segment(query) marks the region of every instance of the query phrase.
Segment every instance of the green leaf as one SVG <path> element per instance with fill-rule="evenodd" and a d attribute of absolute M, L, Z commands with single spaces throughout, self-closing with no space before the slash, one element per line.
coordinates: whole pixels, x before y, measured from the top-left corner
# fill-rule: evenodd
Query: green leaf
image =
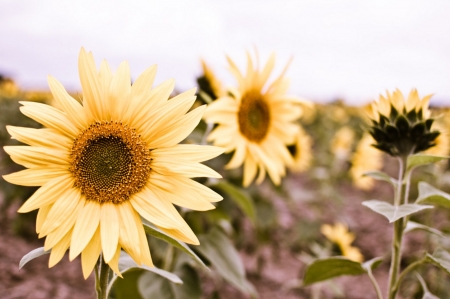
<path fill-rule="evenodd" d="M 438 235 L 441 237 L 445 237 L 445 235 L 440 231 L 436 229 L 419 223 L 411 221 L 408 221 L 408 222 L 404 230 L 404 233 L 407 233 L 417 229 L 424 230 L 431 233 Z"/>
<path fill-rule="evenodd" d="M 192 249 L 188 247 L 185 243 L 173 238 L 164 232 L 160 230 L 156 227 L 154 226 L 144 219 L 142 219 L 144 227 L 145 233 L 152 236 L 160 239 L 164 241 L 181 250 L 189 255 L 202 266 L 206 269 L 209 270 L 207 266 L 204 263 L 192 250 Z"/>
<path fill-rule="evenodd" d="M 37 248 L 24 255 L 20 261 L 19 265 L 19 269 L 21 269 L 25 264 L 34 259 L 38 257 L 43 255 L 48 254 L 52 251 L 51 250 L 45 251 L 43 246 L 39 248 Z"/>
<path fill-rule="evenodd" d="M 423 290 L 423 294 L 422 299 L 438 299 L 440 298 L 436 296 L 431 293 L 428 288 L 425 282 L 421 276 L 416 272 L 415 274 L 419 281 L 421 285 Z"/>
<path fill-rule="evenodd" d="M 368 201 L 364 201 L 362 204 L 367 207 L 380 214 L 384 216 L 388 219 L 390 223 L 394 222 L 401 218 L 425 209 L 433 208 L 433 206 L 426 205 L 412 204 L 407 204 L 396 206 L 390 204 L 382 201 L 376 200 L 370 200 Z"/>
<path fill-rule="evenodd" d="M 306 268 L 304 280 L 303 281 L 304 285 L 308 285 L 340 276 L 345 275 L 360 275 L 366 273 L 366 269 L 359 263 L 348 259 L 344 257 L 328 257 L 330 258 L 318 259 L 316 260 Z"/>
<path fill-rule="evenodd" d="M 183 279 L 184 283 L 183 285 L 176 285 L 152 273 L 148 272 L 142 274 L 138 280 L 138 289 L 143 299 L 152 299 L 156 298 L 161 299 L 200 299 L 202 294 L 201 289 L 200 279 L 196 271 L 189 266 L 185 264 L 174 272 Z"/>
<path fill-rule="evenodd" d="M 224 181 L 218 183 L 211 186 L 213 188 L 218 189 L 222 191 L 228 195 L 250 219 L 254 224 L 256 221 L 256 214 L 254 204 L 252 199 L 246 192 L 246 191 Z"/>
<path fill-rule="evenodd" d="M 363 174 L 363 176 L 367 176 L 375 179 L 380 181 L 384 181 L 388 182 L 396 188 L 397 184 L 397 180 L 391 177 L 385 173 L 380 171 L 368 171 Z"/>
<path fill-rule="evenodd" d="M 368 261 L 367 261 L 362 264 L 362 267 L 368 272 L 372 270 L 377 268 L 382 262 L 383 258 L 381 257 L 377 257 L 372 259 Z"/>
<path fill-rule="evenodd" d="M 443 270 L 448 274 L 450 274 L 450 253 L 441 248 L 438 248 L 431 256 L 428 252 L 426 255 L 427 262 L 431 263 L 435 265 Z"/>
<path fill-rule="evenodd" d="M 257 297 L 255 289 L 247 280 L 245 276 L 245 270 L 240 257 L 237 251 L 228 238 L 223 232 L 216 228 L 214 228 L 206 235 L 200 235 L 199 238 L 201 245 L 195 248 L 195 249 L 199 251 L 202 255 L 206 257 L 221 276 L 240 290 L 245 293 Z"/>
<path fill-rule="evenodd" d="M 112 298 L 119 299 L 127 299 L 131 298 L 136 299 L 143 299 L 138 289 L 137 282 L 140 276 L 147 271 L 140 269 L 129 271 L 123 274 L 123 279 L 115 279 L 114 286 L 114 297 Z M 166 279 L 160 278 L 164 281 Z M 107 297 L 109 298 L 113 296 Z"/>
<path fill-rule="evenodd" d="M 407 171 L 409 171 L 418 166 L 420 166 L 424 165 L 438 162 L 449 158 L 448 156 L 440 156 L 432 155 L 420 154 L 416 154 L 408 157 L 407 164 Z"/>
<path fill-rule="evenodd" d="M 416 201 L 416 203 L 420 203 L 440 205 L 445 207 L 450 208 L 450 194 L 444 192 L 436 188 L 425 182 L 419 182 L 418 187 L 419 191 L 419 195 Z"/>

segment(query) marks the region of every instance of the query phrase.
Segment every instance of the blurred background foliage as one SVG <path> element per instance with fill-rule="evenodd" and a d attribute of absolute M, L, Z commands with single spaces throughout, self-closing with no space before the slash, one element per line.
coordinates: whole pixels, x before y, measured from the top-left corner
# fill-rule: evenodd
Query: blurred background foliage
<path fill-rule="evenodd" d="M 286 248 L 303 263 L 307 264 L 316 258 L 344 254 L 342 242 L 324 233 L 323 224 L 345 223 L 340 235 L 351 234 L 359 245 L 358 237 L 368 232 L 358 231 L 358 224 L 337 215 L 349 204 L 349 196 L 352 192 L 365 198 L 382 195 L 390 195 L 389 191 L 377 190 L 388 186 L 377 183 L 358 191 L 351 175 L 355 153 L 368 123 L 361 107 L 347 106 L 342 98 L 326 104 L 305 105 L 300 123 L 311 142 L 309 161 L 302 173 L 289 172 L 281 186 L 275 186 L 268 178 L 260 186 L 253 184 L 248 188 L 242 188 L 242 169 L 224 170 L 224 165 L 231 159 L 231 154 L 225 154 L 205 163 L 223 175 L 221 180 L 200 178 L 199 182 L 208 186 L 223 196 L 224 200 L 217 203 L 215 210 L 200 212 L 178 209 L 201 241 L 201 246 L 190 246 L 194 251 L 211 270 L 206 270 L 185 253 L 158 239 L 150 237 L 149 241 L 153 259 L 157 267 L 177 275 L 183 280 L 184 284 L 176 284 L 157 274 L 139 269 L 126 272 L 123 279 L 118 279 L 113 288 L 112 298 L 159 298 L 176 299 L 221 298 L 220 291 L 226 283 L 248 297 L 258 297 L 257 291 L 248 278 L 254 281 L 260 276 L 270 259 L 280 259 L 280 248 Z M 0 171 L 2 175 L 20 170 L 20 166 L 12 162 L 3 150 L 3 145 L 18 145 L 17 141 L 10 138 L 4 126 L 9 125 L 39 128 L 39 124 L 19 113 L 20 101 L 52 102 L 52 95 L 46 91 L 25 91 L 17 87 L 13 80 L 0 76 Z M 34 226 L 36 213 L 18 214 L 16 209 L 37 189 L 9 184 L 0 178 L 0 220 L 13 234 L 31 240 L 36 239 Z M 439 164 L 421 168 L 412 185 L 416 186 L 418 181 L 428 181 L 445 191 L 450 191 L 450 171 L 447 161 Z M 448 294 L 448 277 L 439 274 L 441 270 L 429 266 L 420 272 L 434 293 L 444 299 Z M 199 78 L 199 95 L 195 106 L 211 102 L 217 95 L 217 83 L 211 81 L 205 68 L 205 75 Z M 443 132 L 439 155 L 447 155 L 449 139 L 446 131 L 450 126 L 447 115 L 449 108 L 433 107 L 433 113 L 438 117 L 436 122 Z M 438 226 L 446 233 L 450 233 L 448 211 L 430 210 L 419 215 L 423 224 L 439 221 Z M 202 121 L 184 142 L 188 143 L 205 144 L 205 135 L 211 128 Z M 417 280 L 412 278 L 404 284 L 403 292 L 409 298 L 421 298 L 422 290 Z M 396 175 L 396 165 L 391 157 L 382 156 L 380 166 L 388 173 Z M 437 245 L 436 237 L 423 235 L 421 241 L 431 252 Z M 342 288 L 333 281 L 328 287 L 336 298 L 344 298 Z M 252 272 L 246 273 L 243 261 L 244 257 L 252 257 L 256 264 Z M 314 287 L 309 290 L 299 290 L 316 298 L 321 292 L 320 288 Z M 298 290 L 299 284 L 290 280 L 285 287 L 289 290 Z M 281 210 L 274 197 L 282 199 L 285 210 Z M 405 253 L 405 259 L 417 256 L 420 252 Z M 362 249 L 364 260 L 374 258 Z M 418 190 L 412 189 L 412 197 L 416 196 Z M 271 248 L 270 255 L 266 254 L 265 248 Z M 296 148 L 290 147 L 291 153 L 295 154 Z M 291 220 L 286 220 L 285 214 L 289 214 Z M 299 268 L 298 278 L 303 276 Z"/>

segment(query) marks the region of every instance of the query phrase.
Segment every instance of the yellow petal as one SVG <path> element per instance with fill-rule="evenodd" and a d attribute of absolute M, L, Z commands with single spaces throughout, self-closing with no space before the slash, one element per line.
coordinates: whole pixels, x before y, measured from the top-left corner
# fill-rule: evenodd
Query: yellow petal
<path fill-rule="evenodd" d="M 55 147 L 59 149 L 66 149 L 72 146 L 73 140 L 59 133 L 53 129 L 39 129 L 20 127 L 10 126 L 6 126 L 8 132 L 11 136 L 19 141 L 27 144 L 33 146 L 40 146 L 44 147 L 51 148 Z"/>
<path fill-rule="evenodd" d="M 110 120 L 109 108 L 108 106 L 109 102 L 108 102 L 112 78 L 113 77 L 109 66 L 105 59 L 103 60 L 100 67 L 99 74 L 99 84 L 100 88 L 101 100 L 98 104 L 97 111 L 99 119 L 106 120 Z"/>
<path fill-rule="evenodd" d="M 39 209 L 38 212 L 36 220 L 36 233 L 39 233 L 46 218 L 53 204 L 49 204 L 49 205 L 44 206 Z"/>
<path fill-rule="evenodd" d="M 89 242 L 85 248 L 82 252 L 81 257 L 82 269 L 84 278 L 87 279 L 91 273 L 97 261 L 101 252 L 102 246 L 100 238 L 100 227 L 97 227 L 97 229 Z"/>
<path fill-rule="evenodd" d="M 224 149 L 220 147 L 190 144 L 178 144 L 172 147 L 155 149 L 150 153 L 154 160 L 161 158 L 173 160 L 183 160 L 195 162 L 201 162 L 206 161 L 218 156 L 224 152 Z"/>
<path fill-rule="evenodd" d="M 121 251 L 121 247 L 118 245 L 117 247 L 114 255 L 110 262 L 108 263 L 109 267 L 113 270 L 115 274 L 122 278 L 123 278 L 118 266 L 118 264 L 120 256 Z"/>
<path fill-rule="evenodd" d="M 101 120 L 99 113 L 101 105 L 101 94 L 99 81 L 94 59 L 92 53 L 87 53 L 83 47 L 80 51 L 78 63 L 79 75 L 83 93 L 83 105 L 88 116 L 87 120 L 90 122 L 97 120 Z"/>
<path fill-rule="evenodd" d="M 67 168 L 51 168 L 43 167 L 41 168 L 33 168 L 24 170 L 7 175 L 4 175 L 3 178 L 10 183 L 23 186 L 41 186 L 45 184 L 51 180 L 59 177 L 63 175 L 68 175 L 70 174 Z"/>
<path fill-rule="evenodd" d="M 74 178 L 70 175 L 61 175 L 60 177 L 53 179 L 38 189 L 21 207 L 18 211 L 20 213 L 26 213 L 41 207 L 47 205 L 54 203 L 61 195 L 66 193 L 70 189 L 71 189 L 74 183 Z"/>
<path fill-rule="evenodd" d="M 243 185 L 244 187 L 248 187 L 254 179 L 256 175 L 257 171 L 257 167 L 256 163 L 252 157 L 251 155 L 248 155 L 246 159 L 244 164 L 243 179 Z"/>
<path fill-rule="evenodd" d="M 142 264 L 146 265 L 150 267 L 154 267 L 150 253 L 149 245 L 148 242 L 143 226 L 141 219 L 138 214 L 136 212 L 132 214 L 134 216 L 135 224 L 137 228 L 138 232 L 140 249 L 140 259 L 142 263 Z"/>
<path fill-rule="evenodd" d="M 28 168 L 43 166 L 49 165 L 54 166 L 55 164 L 60 167 L 69 165 L 69 155 L 67 150 L 60 150 L 56 149 L 39 147 L 27 146 L 5 146 L 4 149 L 11 157 L 13 161 Z"/>
<path fill-rule="evenodd" d="M 90 240 L 97 229 L 100 219 L 101 208 L 99 203 L 91 200 L 87 200 L 85 205 L 82 210 L 75 224 L 72 238 L 71 242 L 70 249 L 69 259 L 72 260 L 82 252 L 87 245 Z"/>
<path fill-rule="evenodd" d="M 110 93 L 108 106 L 110 110 L 111 118 L 116 120 L 118 119 L 122 119 L 122 115 L 124 115 L 128 107 L 131 95 L 131 84 L 130 71 L 129 67 L 128 62 L 124 61 L 119 66 L 116 72 L 113 77 L 110 88 Z"/>
<path fill-rule="evenodd" d="M 101 238 L 104 260 L 108 264 L 115 254 L 119 239 L 119 217 L 116 209 L 115 204 L 106 202 L 102 204 L 101 211 L 100 227 L 101 229 Z"/>
<path fill-rule="evenodd" d="M 122 247 L 134 260 L 138 265 L 142 264 L 141 258 L 139 238 L 139 234 L 136 222 L 133 213 L 136 213 L 131 205 L 128 201 L 122 203 L 117 205 L 120 222 L 120 229 L 119 242 Z"/>
<path fill-rule="evenodd" d="M 71 230 L 53 247 L 51 253 L 50 252 L 49 264 L 49 268 L 50 268 L 57 264 L 62 258 L 69 247 L 72 234 L 72 230 Z"/>

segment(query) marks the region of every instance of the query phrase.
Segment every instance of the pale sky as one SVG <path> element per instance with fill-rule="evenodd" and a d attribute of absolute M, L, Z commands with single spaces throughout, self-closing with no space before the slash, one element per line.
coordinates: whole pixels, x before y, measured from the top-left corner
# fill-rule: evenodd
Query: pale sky
<path fill-rule="evenodd" d="M 230 55 L 241 67 L 245 67 L 245 51 L 257 48 L 262 62 L 274 51 L 277 55 L 277 72 L 281 71 L 290 58 L 294 58 L 287 74 L 291 81 L 291 93 L 318 101 L 327 101 L 340 96 L 353 104 L 363 103 L 375 98 L 387 89 L 399 88 L 405 93 L 416 87 L 421 95 L 435 93 L 434 101 L 450 105 L 450 1 L 394 0 L 363 1 L 359 0 L 258 1 L 164 0 L 135 0 L 123 1 L 101 0 L 56 0 L 52 1 L 20 0 L 1 0 L 0 5 L 0 73 L 10 76 L 23 87 L 47 89 L 46 78 L 49 73 L 71 90 L 80 90 L 77 66 L 78 53 L 81 47 L 93 52 L 98 64 L 106 58 L 114 70 L 122 60 L 129 60 L 133 79 L 150 65 L 158 64 L 157 83 L 173 77 L 176 81 L 176 89 L 180 91 L 196 86 L 195 79 L 201 72 L 200 58 L 204 58 L 227 85 L 233 85 L 234 81 L 228 72 L 225 54 Z"/>

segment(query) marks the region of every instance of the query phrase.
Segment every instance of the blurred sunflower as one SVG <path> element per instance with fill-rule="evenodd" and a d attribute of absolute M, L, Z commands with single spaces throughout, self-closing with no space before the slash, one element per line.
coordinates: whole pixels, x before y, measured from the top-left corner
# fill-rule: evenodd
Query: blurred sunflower
<path fill-rule="evenodd" d="M 223 150 L 216 147 L 179 144 L 198 124 L 205 109 L 205 105 L 187 113 L 195 100 L 195 89 L 189 90 L 167 101 L 174 87 L 174 80 L 169 80 L 152 89 L 157 66 L 149 67 L 131 86 L 128 62 L 122 62 L 115 74 L 111 72 L 107 62 L 103 61 L 98 72 L 92 53 L 81 50 L 79 57 L 79 72 L 83 95 L 83 105 L 71 97 L 57 80 L 49 75 L 48 82 L 52 93 L 61 110 L 37 102 L 22 102 L 21 112 L 43 125 L 45 129 L 36 129 L 8 126 L 8 130 L 12 137 L 31 146 L 6 146 L 5 150 L 15 162 L 29 168 L 3 177 L 9 182 L 26 186 L 42 186 L 18 209 L 22 214 L 39 208 L 36 225 L 40 237 L 46 237 L 45 250 L 52 249 L 49 263 L 50 267 L 58 263 L 70 246 L 70 261 L 80 254 L 84 278 L 88 277 L 102 252 L 103 259 L 119 276 L 118 261 L 122 247 L 138 264 L 153 265 L 141 218 L 145 218 L 173 237 L 191 244 L 199 244 L 198 239 L 172 204 L 196 210 L 207 210 L 215 208 L 210 202 L 220 201 L 223 197 L 189 178 L 196 177 L 221 177 L 218 173 L 199 163 L 219 155 Z"/>
<path fill-rule="evenodd" d="M 363 256 L 357 247 L 349 245 L 354 241 L 355 237 L 353 233 L 349 232 L 347 226 L 341 223 L 336 223 L 334 226 L 326 224 L 321 226 L 321 233 L 329 240 L 338 246 L 341 255 L 353 261 L 359 262 L 363 262 Z"/>
<path fill-rule="evenodd" d="M 201 77 L 197 78 L 197 81 L 202 92 L 204 92 L 213 100 L 214 100 L 223 95 L 224 93 L 221 82 L 217 79 L 214 73 L 210 67 L 208 66 L 204 60 L 201 60 L 203 72 L 203 74 Z"/>
<path fill-rule="evenodd" d="M 358 143 L 355 151 L 352 156 L 351 161 L 350 175 L 353 181 L 353 184 L 358 188 L 365 190 L 369 190 L 373 188 L 375 182 L 373 178 L 367 176 L 363 176 L 364 173 L 369 171 L 376 170 L 381 170 L 383 163 L 382 152 L 372 146 L 375 141 L 372 136 L 367 133 L 366 132 Z"/>
<path fill-rule="evenodd" d="M 367 113 L 372 122 L 370 133 L 376 141 L 374 146 L 392 156 L 405 156 L 424 151 L 435 145 L 435 139 L 440 135 L 439 131 L 432 131 L 431 129 L 434 119 L 430 117 L 431 114 L 428 107 L 431 94 L 421 99 L 418 94 L 417 90 L 413 89 L 406 100 L 398 89 L 392 93 L 387 92 L 387 97 L 380 96 L 379 100 L 372 103 L 366 110 Z"/>
<path fill-rule="evenodd" d="M 280 76 L 266 87 L 266 83 L 275 65 L 275 54 L 271 55 L 267 63 L 261 70 L 254 66 L 252 59 L 248 53 L 247 74 L 244 76 L 233 61 L 228 57 L 230 70 L 237 80 L 239 86 L 228 90 L 229 95 L 224 95 L 209 105 L 205 112 L 204 119 L 210 123 L 215 123 L 219 125 L 208 135 L 208 140 L 219 146 L 225 147 L 227 152 L 235 151 L 233 156 L 226 168 L 231 169 L 239 167 L 244 163 L 243 180 L 243 185 L 248 187 L 254 179 L 259 169 L 258 184 L 264 180 L 266 172 L 275 184 L 279 185 L 286 172 L 285 167 L 293 164 L 293 159 L 288 150 L 287 145 L 293 144 L 299 131 L 299 126 L 296 122 L 302 112 L 300 105 L 303 101 L 296 97 L 285 94 L 290 83 L 284 76 L 287 66 Z"/>
<path fill-rule="evenodd" d="M 355 133 L 354 133 L 353 129 L 348 126 L 343 126 L 336 132 L 331 141 L 331 152 L 339 159 L 343 160 L 347 159 L 347 158 L 351 151 L 354 140 Z"/>
<path fill-rule="evenodd" d="M 440 132 L 439 137 L 438 135 L 434 141 L 435 145 L 426 150 L 424 153 L 432 155 L 445 156 L 449 155 L 450 149 L 450 136 L 448 130 L 446 129 L 449 125 L 444 122 L 448 122 L 446 117 L 444 120 L 438 119 L 433 123 L 432 128 L 433 129 Z"/>
<path fill-rule="evenodd" d="M 294 172 L 302 172 L 307 170 L 311 166 L 312 158 L 312 140 L 310 136 L 306 133 L 301 126 L 299 132 L 297 135 L 296 140 L 294 146 L 290 146 L 289 148 L 293 147 L 293 154 L 294 162 L 289 168 Z"/>

